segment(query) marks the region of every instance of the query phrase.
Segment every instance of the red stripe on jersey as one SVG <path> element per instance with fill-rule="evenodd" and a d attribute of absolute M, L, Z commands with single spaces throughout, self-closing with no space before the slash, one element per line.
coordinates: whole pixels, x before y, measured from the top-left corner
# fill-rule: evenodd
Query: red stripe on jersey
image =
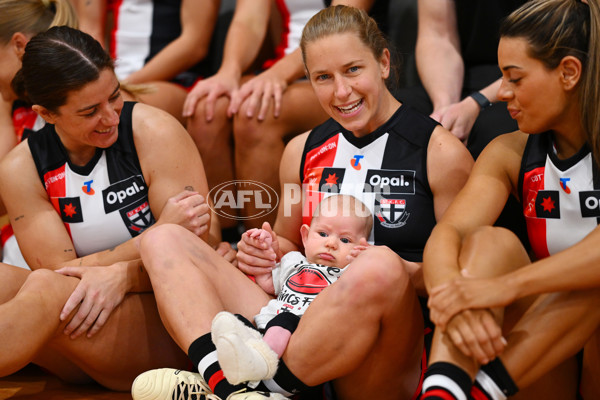
<path fill-rule="evenodd" d="M 546 237 L 546 219 L 537 217 L 535 204 L 537 195 L 539 190 L 544 190 L 544 167 L 539 167 L 524 174 L 522 200 L 523 198 L 523 211 L 526 221 L 528 235 L 531 246 L 538 258 L 548 257 L 549 253 Z"/>
<path fill-rule="evenodd" d="M 339 132 L 324 143 L 324 144 L 308 152 L 306 156 L 303 173 L 305 178 L 305 184 L 307 181 L 308 175 L 308 171 L 317 167 L 329 167 L 333 166 L 338 146 Z M 319 181 L 315 182 L 318 184 Z"/>
<path fill-rule="evenodd" d="M 54 170 L 47 172 L 44 176 L 44 182 L 46 190 L 51 202 L 60 217 L 61 214 L 62 216 L 58 199 L 62 197 L 66 197 L 66 181 L 65 164 Z M 69 224 L 65 222 L 64 225 L 70 237 L 72 238 Z"/>
<path fill-rule="evenodd" d="M 303 173 L 304 179 L 302 183 L 305 197 L 302 214 L 303 218 L 303 224 L 310 225 L 312 217 L 317 206 L 325 195 L 319 191 L 319 184 L 322 177 L 323 168 L 333 166 L 338 146 L 339 133 L 332 137 L 320 146 L 310 151 L 306 155 Z"/>
<path fill-rule="evenodd" d="M 281 35 L 279 43 L 274 50 L 275 58 L 265 61 L 262 66 L 263 70 L 265 70 L 271 67 L 279 60 L 285 56 L 285 49 L 287 49 L 289 41 L 290 29 L 290 14 L 284 0 L 276 0 L 275 2 L 278 9 L 281 15 L 282 24 Z"/>
<path fill-rule="evenodd" d="M 456 400 L 454 396 L 445 390 L 441 389 L 435 389 L 428 391 L 421 396 L 421 399 L 426 399 L 430 397 L 434 397 L 446 400 Z"/>
<path fill-rule="evenodd" d="M 111 11 L 113 16 L 113 25 L 112 30 L 110 34 L 109 53 L 114 60 L 117 56 L 117 51 L 116 46 L 117 42 L 116 35 L 119 29 L 119 13 L 123 0 L 109 0 L 107 7 L 107 11 Z"/>
<path fill-rule="evenodd" d="M 51 198 L 66 197 L 66 183 L 65 164 L 54 170 L 47 172 L 44 176 L 44 183 L 47 194 Z"/>

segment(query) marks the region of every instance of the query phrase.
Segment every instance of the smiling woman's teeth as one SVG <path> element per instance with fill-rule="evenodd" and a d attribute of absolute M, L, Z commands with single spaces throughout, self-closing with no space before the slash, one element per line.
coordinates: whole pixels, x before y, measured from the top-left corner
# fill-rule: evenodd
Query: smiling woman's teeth
<path fill-rule="evenodd" d="M 352 105 L 347 107 L 337 107 L 339 111 L 346 114 L 354 112 L 362 103 L 362 99 Z"/>
<path fill-rule="evenodd" d="M 111 129 L 109 128 L 105 130 L 97 130 L 97 132 L 102 133 L 106 133 L 110 132 Z"/>

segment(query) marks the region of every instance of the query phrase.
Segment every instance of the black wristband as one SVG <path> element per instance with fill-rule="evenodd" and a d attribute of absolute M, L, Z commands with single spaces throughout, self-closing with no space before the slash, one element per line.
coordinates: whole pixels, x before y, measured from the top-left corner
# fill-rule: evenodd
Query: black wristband
<path fill-rule="evenodd" d="M 480 107 L 482 111 L 487 108 L 491 106 L 492 104 L 482 93 L 478 92 L 474 92 L 469 95 L 469 96 L 475 100 Z"/>

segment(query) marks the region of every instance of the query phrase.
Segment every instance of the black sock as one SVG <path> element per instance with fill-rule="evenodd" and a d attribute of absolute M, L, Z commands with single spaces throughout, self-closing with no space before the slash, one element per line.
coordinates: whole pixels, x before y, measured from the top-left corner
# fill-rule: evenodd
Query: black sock
<path fill-rule="evenodd" d="M 231 385 L 225 378 L 217 359 L 216 348 L 213 343 L 209 332 L 195 340 L 190 346 L 188 352 L 188 356 L 213 392 L 213 393 L 225 400 L 229 395 L 246 387 L 245 385 Z"/>
<path fill-rule="evenodd" d="M 489 363 L 481 367 L 480 370 L 476 376 L 474 385 L 471 392 L 474 397 L 479 399 L 502 400 L 517 393 L 518 392 L 518 388 L 505 368 L 501 360 L 498 357 Z"/>
<path fill-rule="evenodd" d="M 278 314 L 269 321 L 266 326 L 265 330 L 268 330 L 270 327 L 277 326 L 281 327 L 287 330 L 292 334 L 296 329 L 300 320 L 299 316 L 290 312 L 283 312 Z"/>
<path fill-rule="evenodd" d="M 470 376 L 463 370 L 457 366 L 446 362 L 435 362 L 428 367 L 424 375 L 422 399 L 433 400 L 466 400 L 472 384 Z"/>
<path fill-rule="evenodd" d="M 305 384 L 290 371 L 282 359 L 280 359 L 277 371 L 275 375 L 271 380 L 262 380 L 256 390 L 275 392 L 283 394 L 285 396 L 289 397 L 294 394 L 308 391 L 312 389 L 312 387 Z"/>

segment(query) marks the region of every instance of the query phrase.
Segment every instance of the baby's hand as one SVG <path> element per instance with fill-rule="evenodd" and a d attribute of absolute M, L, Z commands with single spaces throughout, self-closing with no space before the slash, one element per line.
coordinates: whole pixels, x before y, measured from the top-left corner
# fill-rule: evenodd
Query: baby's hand
<path fill-rule="evenodd" d="M 251 238 L 257 240 L 259 243 L 267 245 L 262 247 L 266 250 L 272 250 L 273 238 L 269 231 L 264 229 L 254 228 L 245 232 L 244 234 Z"/>
<path fill-rule="evenodd" d="M 358 245 L 354 246 L 347 258 L 348 263 L 349 263 L 353 262 L 356 257 L 365 250 L 370 247 L 370 245 L 365 238 L 361 238 Z"/>
<path fill-rule="evenodd" d="M 276 234 L 272 231 L 268 222 L 264 222 L 261 229 L 251 229 L 245 232 L 238 244 L 237 261 L 238 259 L 238 269 L 249 275 L 257 276 L 266 273 L 270 274 L 272 269 L 276 266 L 277 261 L 281 256 L 279 253 L 279 246 Z"/>

